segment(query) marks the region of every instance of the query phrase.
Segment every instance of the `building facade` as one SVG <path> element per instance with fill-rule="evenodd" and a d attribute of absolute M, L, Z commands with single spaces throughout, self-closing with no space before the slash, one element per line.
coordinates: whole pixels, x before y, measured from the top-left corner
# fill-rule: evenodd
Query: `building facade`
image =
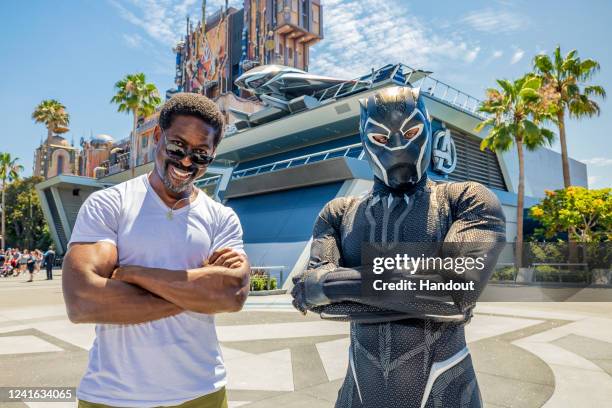
<path fill-rule="evenodd" d="M 176 55 L 176 71 L 175 80 L 177 91 L 201 93 L 213 99 L 230 92 L 241 96 L 245 96 L 235 85 L 235 81 L 242 73 L 260 65 L 277 64 L 298 68 L 307 72 L 309 61 L 309 48 L 323 38 L 322 8 L 318 0 L 244 0 L 243 8 L 239 10 L 233 7 L 221 8 L 212 15 L 194 25 L 191 20 L 187 19 L 185 37 L 173 48 Z M 202 15 L 206 13 L 204 1 Z"/>
<path fill-rule="evenodd" d="M 63 174 L 79 174 L 80 154 L 79 149 L 73 146 L 63 137 L 59 135 L 52 135 L 45 140 L 35 151 L 34 156 L 34 163 L 33 174 L 39 176 L 46 178 L 50 178 Z"/>

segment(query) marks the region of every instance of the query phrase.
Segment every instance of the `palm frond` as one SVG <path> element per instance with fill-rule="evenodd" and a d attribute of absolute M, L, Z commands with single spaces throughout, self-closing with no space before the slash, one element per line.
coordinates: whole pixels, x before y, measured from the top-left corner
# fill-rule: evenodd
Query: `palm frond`
<path fill-rule="evenodd" d="M 593 85 L 589 86 L 584 87 L 584 94 L 587 96 L 595 96 L 600 97 L 603 99 L 607 98 L 606 97 L 606 93 L 605 89 L 601 86 Z"/>
<path fill-rule="evenodd" d="M 542 74 L 547 75 L 545 74 L 550 74 L 553 69 L 553 65 L 548 55 L 537 55 L 534 59 L 534 60 L 533 64 L 536 71 Z"/>

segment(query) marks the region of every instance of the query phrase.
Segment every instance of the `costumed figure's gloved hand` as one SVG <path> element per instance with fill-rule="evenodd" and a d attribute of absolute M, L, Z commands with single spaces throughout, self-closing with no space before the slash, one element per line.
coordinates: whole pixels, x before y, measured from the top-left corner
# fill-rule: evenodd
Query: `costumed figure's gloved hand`
<path fill-rule="evenodd" d="M 330 303 L 329 298 L 324 294 L 323 287 L 327 271 L 319 269 L 320 270 L 308 270 L 299 274 L 292 279 L 294 286 L 291 293 L 293 299 L 292 303 L 295 308 L 303 314 L 315 307 L 325 305 Z"/>

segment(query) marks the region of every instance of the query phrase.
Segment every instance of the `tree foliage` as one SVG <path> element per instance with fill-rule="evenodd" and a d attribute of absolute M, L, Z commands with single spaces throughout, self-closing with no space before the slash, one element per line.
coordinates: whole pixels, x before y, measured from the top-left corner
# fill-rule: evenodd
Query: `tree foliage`
<path fill-rule="evenodd" d="M 68 126 L 70 119 L 65 106 L 57 100 L 51 99 L 44 100 L 37 106 L 32 114 L 32 118 L 35 122 L 44 124 L 48 131 L 49 138 L 53 133 L 61 133 L 64 131 L 64 127 Z"/>
<path fill-rule="evenodd" d="M 537 232 L 548 238 L 552 238 L 559 232 L 572 231 L 576 241 L 586 243 L 608 241 L 612 240 L 612 188 L 592 190 L 582 187 L 572 186 L 564 189 L 552 191 L 546 191 L 546 196 L 541 203 L 530 209 L 531 216 L 540 221 L 543 227 Z"/>
<path fill-rule="evenodd" d="M 513 81 L 505 80 L 497 80 L 500 89 L 491 88 L 487 89 L 487 97 L 479 107 L 479 111 L 488 114 L 488 118 L 480 123 L 474 130 L 478 132 L 488 128 L 488 133 L 482 141 L 480 146 L 482 150 L 487 149 L 494 151 L 507 151 L 514 145 L 517 151 L 519 172 L 517 191 L 517 231 L 515 253 L 515 259 L 518 266 L 522 264 L 524 189 L 525 170 L 524 161 L 524 148 L 534 150 L 545 145 L 550 145 L 554 139 L 554 133 L 541 125 L 552 116 L 552 109 L 542 101 L 542 96 L 540 92 L 542 80 L 531 74 L 527 74 Z"/>
<path fill-rule="evenodd" d="M 15 180 L 6 187 L 6 194 L 7 246 L 32 249 L 46 249 L 52 242 L 47 224 L 44 217 L 38 195 L 35 190 L 35 185 L 45 180 L 39 176 L 34 176 L 28 178 Z"/>
<path fill-rule="evenodd" d="M 1 200 L 0 198 L 1 208 L 1 223 L 0 235 L 1 239 L 0 244 L 0 249 L 4 249 L 6 240 L 6 230 L 5 228 L 7 212 L 6 201 L 6 191 L 8 184 L 19 178 L 19 173 L 24 170 L 22 165 L 18 164 L 19 158 L 13 158 L 10 153 L 0 152 L 0 192 Z"/>
<path fill-rule="evenodd" d="M 112 97 L 111 102 L 118 104 L 118 112 L 133 113 L 136 117 L 149 115 L 154 112 L 156 108 L 161 102 L 158 91 L 154 84 L 146 82 L 146 78 L 144 73 L 139 73 L 135 74 L 129 74 L 115 84 L 116 94 Z"/>
<path fill-rule="evenodd" d="M 546 102 L 551 111 L 554 112 L 553 118 L 558 128 L 561 148 L 564 186 L 568 188 L 571 184 L 571 179 L 566 136 L 565 116 L 567 111 L 571 118 L 579 119 L 585 117 L 592 117 L 600 114 L 600 106 L 593 98 L 606 98 L 606 92 L 602 86 L 589 84 L 590 79 L 601 69 L 599 63 L 591 59 L 580 59 L 576 50 L 572 50 L 563 57 L 559 46 L 557 46 L 553 53 L 552 58 L 547 55 L 537 55 L 533 60 L 534 71 L 543 82 L 542 91 L 542 100 Z"/>
<path fill-rule="evenodd" d="M 537 74 L 543 79 L 543 83 L 557 111 L 568 110 L 571 117 L 578 118 L 599 115 L 600 109 L 598 103 L 590 98 L 595 97 L 605 98 L 606 94 L 603 87 L 596 85 L 585 85 L 599 70 L 600 66 L 597 61 L 590 59 L 581 60 L 576 50 L 572 50 L 563 57 L 559 46 L 557 46 L 553 53 L 552 59 L 546 54 L 538 55 L 534 58 L 534 68 Z"/>
<path fill-rule="evenodd" d="M 542 103 L 542 96 L 540 92 L 542 80 L 534 75 L 528 74 L 514 81 L 504 80 L 496 80 L 501 89 L 487 88 L 487 97 L 478 110 L 491 116 L 478 125 L 475 130 L 479 132 L 490 125 L 490 131 L 481 143 L 481 149 L 489 149 L 493 151 L 508 151 L 517 141 L 531 151 L 546 145 L 550 145 L 554 139 L 554 133 L 541 125 L 543 122 L 552 118 L 552 111 L 550 106 Z"/>

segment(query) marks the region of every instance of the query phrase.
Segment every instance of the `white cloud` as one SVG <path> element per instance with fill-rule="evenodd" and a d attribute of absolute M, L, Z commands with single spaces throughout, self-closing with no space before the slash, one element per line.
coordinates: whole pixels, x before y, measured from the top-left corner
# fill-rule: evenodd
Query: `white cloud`
<path fill-rule="evenodd" d="M 503 51 L 499 50 L 494 50 L 492 54 L 492 58 L 495 59 L 499 58 L 503 56 Z"/>
<path fill-rule="evenodd" d="M 173 46 L 185 34 L 186 16 L 190 16 L 195 25 L 201 18 L 201 1 L 195 0 L 107 0 L 115 8 L 123 19 L 143 30 L 153 40 L 169 47 Z M 211 15 L 225 5 L 225 0 L 208 0 L 207 5 L 207 15 Z M 242 1 L 236 0 L 231 0 L 228 5 L 242 8 Z"/>
<path fill-rule="evenodd" d="M 595 157 L 593 158 L 579 160 L 582 162 L 589 165 L 600 167 L 612 166 L 612 158 Z"/>
<path fill-rule="evenodd" d="M 598 177 L 596 176 L 589 176 L 588 179 L 588 185 L 589 187 L 593 187 L 593 185 L 597 183 Z"/>
<path fill-rule="evenodd" d="M 312 48 L 309 70 L 316 73 L 340 77 L 355 77 L 390 63 L 402 62 L 414 68 L 433 70 L 442 63 L 470 63 L 477 58 L 480 48 L 475 44 L 464 41 L 459 34 L 446 35 L 408 11 L 406 3 L 395 0 L 371 0 L 367 2 L 359 0 L 325 0 L 324 5 L 324 40 Z"/>
<path fill-rule="evenodd" d="M 123 34 L 123 37 L 124 41 L 128 47 L 133 48 L 140 48 L 143 44 L 143 38 L 138 34 Z"/>
<path fill-rule="evenodd" d="M 480 47 L 476 47 L 470 51 L 466 54 L 464 58 L 466 62 L 470 63 L 474 61 L 476 58 L 480 50 Z"/>
<path fill-rule="evenodd" d="M 502 33 L 508 33 L 515 32 L 524 28 L 528 25 L 528 21 L 526 17 L 510 11 L 497 10 L 491 9 L 485 9 L 469 13 L 463 17 L 460 21 L 464 22 L 474 29 L 478 31 L 495 34 Z"/>
<path fill-rule="evenodd" d="M 523 57 L 525 53 L 523 49 L 518 48 L 514 53 L 512 56 L 511 60 L 511 64 L 515 64 L 519 62 Z"/>

